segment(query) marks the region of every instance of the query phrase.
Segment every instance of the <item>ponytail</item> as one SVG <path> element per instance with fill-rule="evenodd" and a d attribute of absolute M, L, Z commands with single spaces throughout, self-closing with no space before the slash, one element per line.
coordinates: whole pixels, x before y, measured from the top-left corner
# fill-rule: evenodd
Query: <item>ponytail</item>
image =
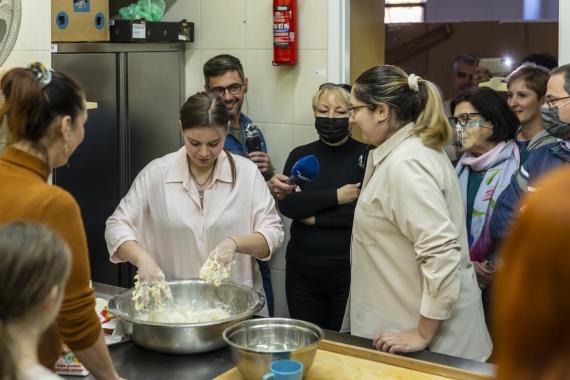
<path fill-rule="evenodd" d="M 421 97 L 425 99 L 425 104 L 419 115 L 415 121 L 414 133 L 421 137 L 423 144 L 434 149 L 441 149 L 450 142 L 452 134 L 451 127 L 444 111 L 443 104 L 438 88 L 432 82 L 425 80 L 420 80 L 419 90 Z"/>
<path fill-rule="evenodd" d="M 440 93 L 434 84 L 413 74 L 409 75 L 400 68 L 392 65 L 380 65 L 367 70 L 358 77 L 353 88 L 353 93 L 356 98 L 369 105 L 376 105 L 383 103 L 389 106 L 395 118 L 393 127 L 399 128 L 408 123 L 415 122 L 414 134 L 421 137 L 423 144 L 434 149 L 441 149 L 449 142 L 452 132 L 444 111 Z"/>
<path fill-rule="evenodd" d="M 45 112 L 44 108 L 45 100 L 41 84 L 35 78 L 30 70 L 19 68 L 15 68 L 4 75 L 0 83 L 0 87 L 5 99 L 4 103 L 0 109 L 0 119 L 6 118 L 9 134 L 9 143 L 16 142 L 25 139 L 36 142 L 43 136 L 42 130 L 44 127 L 41 122 L 42 116 Z"/>
<path fill-rule="evenodd" d="M 0 81 L 0 90 L 4 98 L 4 102 L 0 108 L 0 121 L 6 120 L 8 129 L 8 143 L 11 144 L 23 140 L 29 141 L 37 147 L 41 138 L 45 136 L 52 121 L 59 116 L 70 116 L 73 121 L 84 108 L 84 96 L 83 92 L 77 83 L 63 73 L 51 72 L 39 63 L 35 63 L 29 68 L 14 68 L 7 72 Z"/>

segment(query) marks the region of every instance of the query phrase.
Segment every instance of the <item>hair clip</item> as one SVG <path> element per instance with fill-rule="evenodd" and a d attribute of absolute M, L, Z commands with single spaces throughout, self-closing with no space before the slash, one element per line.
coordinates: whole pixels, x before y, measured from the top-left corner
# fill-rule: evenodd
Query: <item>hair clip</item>
<path fill-rule="evenodd" d="M 414 74 L 410 74 L 407 79 L 408 83 L 408 87 L 414 92 L 418 92 L 419 90 L 419 83 L 422 79 L 422 78 Z"/>
<path fill-rule="evenodd" d="M 50 70 L 44 65 L 40 62 L 35 62 L 31 63 L 29 67 L 34 75 L 34 77 L 38 80 L 42 87 L 45 87 L 51 83 L 52 77 L 52 71 Z"/>

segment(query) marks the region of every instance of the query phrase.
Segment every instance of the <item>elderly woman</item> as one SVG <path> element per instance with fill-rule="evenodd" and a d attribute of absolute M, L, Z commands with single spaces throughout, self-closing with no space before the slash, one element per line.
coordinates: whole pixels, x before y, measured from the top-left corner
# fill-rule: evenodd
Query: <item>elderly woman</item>
<path fill-rule="evenodd" d="M 338 331 L 341 326 L 350 286 L 350 241 L 355 205 L 360 191 L 359 187 L 363 177 L 362 155 L 366 146 L 351 138 L 348 113 L 349 93 L 346 88 L 333 84 L 327 83 L 321 86 L 313 98 L 313 107 L 315 118 L 315 127 L 320 139 L 316 141 L 296 148 L 290 153 L 285 165 L 284 174 L 290 176 L 292 167 L 297 160 L 308 155 L 316 155 L 320 164 L 320 172 L 318 178 L 311 182 L 298 183 L 300 191 L 291 193 L 279 202 L 280 212 L 293 220 L 286 255 L 286 293 L 289 310 L 291 317 L 312 322 L 324 328 Z"/>
<path fill-rule="evenodd" d="M 509 185 L 512 175 L 517 171 L 520 164 L 519 149 L 514 139 L 518 124 L 518 119 L 500 95 L 491 89 L 483 87 L 468 91 L 454 99 L 451 104 L 453 119 L 460 145 L 465 152 L 456 166 L 456 170 L 459 180 L 465 213 L 470 253 L 480 287 L 484 289 L 490 284 L 493 270 L 490 264 L 483 264 L 488 259 L 493 250 L 489 233 L 489 225 L 496 201 L 504 189 Z"/>
<path fill-rule="evenodd" d="M 352 257 L 352 277 L 348 319 L 351 334 L 374 339 L 376 349 L 392 352 L 410 352 L 424 349 L 455 356 L 484 361 L 490 356 L 492 345 L 485 323 L 481 302 L 481 295 L 469 256 L 462 201 L 457 177 L 443 149 L 450 139 L 451 132 L 437 87 L 433 84 L 414 75 L 408 75 L 396 66 L 383 65 L 367 70 L 357 79 L 351 93 L 350 104 L 351 121 L 360 127 L 364 136 L 373 144 L 378 145 L 369 155 L 362 190 L 356 207 L 351 247 Z"/>
<path fill-rule="evenodd" d="M 511 73 L 507 78 L 508 96 L 507 102 L 509 106 L 519 119 L 520 126 L 517 132 L 515 140 L 520 150 L 521 164 L 525 163 L 531 150 L 536 149 L 549 143 L 555 142 L 556 139 L 543 129 L 543 125 L 540 114 L 540 109 L 543 104 L 549 75 L 548 69 L 531 63 L 528 63 L 521 66 Z"/>

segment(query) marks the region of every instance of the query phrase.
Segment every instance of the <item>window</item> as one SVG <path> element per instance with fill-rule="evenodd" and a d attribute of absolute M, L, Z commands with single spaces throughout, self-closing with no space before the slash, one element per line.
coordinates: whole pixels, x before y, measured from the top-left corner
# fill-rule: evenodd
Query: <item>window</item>
<path fill-rule="evenodd" d="M 425 4 L 427 0 L 385 0 L 385 23 L 398 23 L 421 22 L 425 22 Z"/>

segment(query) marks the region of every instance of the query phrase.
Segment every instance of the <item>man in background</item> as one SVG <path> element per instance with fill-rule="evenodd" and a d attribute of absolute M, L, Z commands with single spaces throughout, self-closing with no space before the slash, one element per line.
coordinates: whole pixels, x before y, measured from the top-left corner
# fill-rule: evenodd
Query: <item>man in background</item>
<path fill-rule="evenodd" d="M 468 90 L 469 89 L 476 86 L 475 81 L 479 60 L 476 56 L 463 53 L 460 54 L 454 59 L 452 67 L 452 86 L 453 92 L 444 103 L 445 112 L 449 118 L 451 115 L 449 106 L 452 99 Z"/>
<path fill-rule="evenodd" d="M 230 127 L 225 142 L 224 148 L 237 155 L 247 157 L 255 163 L 267 182 L 270 191 L 276 198 L 280 199 L 293 190 L 295 187 L 286 183 L 287 177 L 276 173 L 267 150 L 267 146 L 262 132 L 254 126 L 252 120 L 241 111 L 248 88 L 248 80 L 245 76 L 242 64 L 238 58 L 228 54 L 221 54 L 210 59 L 204 64 L 203 71 L 205 82 L 205 91 L 210 92 L 223 99 L 228 110 L 230 121 Z M 267 303 L 270 316 L 273 316 L 274 308 L 274 302 L 269 262 L 257 260 L 260 270 L 267 299 Z M 260 142 L 260 151 L 248 152 L 246 148 L 246 128 L 250 131 L 255 131 L 259 134 Z"/>

